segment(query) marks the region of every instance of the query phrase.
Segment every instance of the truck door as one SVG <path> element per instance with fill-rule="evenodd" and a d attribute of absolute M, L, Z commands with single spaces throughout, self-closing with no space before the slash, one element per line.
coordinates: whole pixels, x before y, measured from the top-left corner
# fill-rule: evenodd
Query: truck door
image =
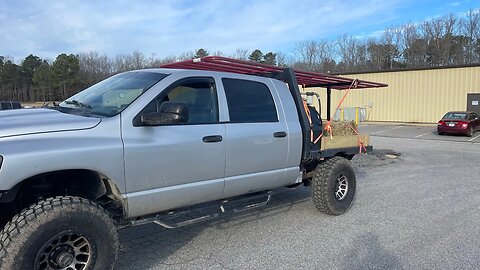
<path fill-rule="evenodd" d="M 128 194 L 129 216 L 137 216 L 212 200 L 219 199 L 223 195 L 224 181 L 225 155 L 225 124 L 219 123 L 219 110 L 216 86 L 213 78 L 203 77 L 196 77 L 179 80 L 169 86 L 145 106 L 137 112 L 134 119 L 122 118 L 126 183 Z M 146 126 L 141 124 L 140 115 L 150 112 L 158 112 L 162 103 L 167 101 L 184 102 L 188 107 L 188 122 L 179 124 L 168 124 L 156 126 Z"/>
<path fill-rule="evenodd" d="M 222 78 L 222 82 L 228 106 L 229 118 L 226 125 L 226 152 L 225 185 L 224 197 L 233 196 L 287 185 L 296 179 L 289 179 L 286 175 L 286 166 L 289 146 L 287 125 L 285 121 L 281 103 L 270 79 L 261 80 L 263 82 L 244 79 L 240 77 Z"/>

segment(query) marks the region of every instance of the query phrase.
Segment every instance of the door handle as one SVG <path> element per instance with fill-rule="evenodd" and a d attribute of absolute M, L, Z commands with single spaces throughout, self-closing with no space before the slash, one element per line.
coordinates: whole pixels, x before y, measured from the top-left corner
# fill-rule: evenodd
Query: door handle
<path fill-rule="evenodd" d="M 220 135 L 210 135 L 212 136 L 207 136 L 203 137 L 202 141 L 205 143 L 221 142 L 223 139 L 224 138 Z"/>
<path fill-rule="evenodd" d="M 272 135 L 276 138 L 280 138 L 288 136 L 287 135 L 287 133 L 282 131 L 283 132 L 276 132 Z"/>

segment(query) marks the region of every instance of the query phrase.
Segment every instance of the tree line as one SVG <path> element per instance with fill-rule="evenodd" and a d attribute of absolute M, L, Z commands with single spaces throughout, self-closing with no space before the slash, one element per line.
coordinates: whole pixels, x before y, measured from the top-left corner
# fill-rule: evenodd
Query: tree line
<path fill-rule="evenodd" d="M 301 70 L 326 73 L 339 73 L 377 71 L 412 68 L 421 68 L 475 64 L 480 64 L 480 10 L 470 10 L 467 14 L 460 16 L 450 15 L 418 23 L 411 23 L 386 29 L 378 35 L 367 38 L 357 37 L 345 34 L 332 41 L 323 39 L 300 41 L 295 44 L 293 54 L 289 56 L 281 52 L 271 52 L 263 53 L 259 48 L 252 51 L 245 49 L 239 49 L 229 56 L 219 51 L 210 52 L 203 48 L 193 51 L 185 52 L 180 55 L 160 58 L 155 55 L 147 56 L 138 51 L 127 54 L 120 54 L 112 57 L 96 52 L 91 52 L 76 54 L 59 54 L 53 62 L 31 54 L 17 64 L 13 59 L 0 56 L 0 100 L 40 101 L 63 100 L 83 89 L 113 74 L 130 70 L 157 67 L 165 63 L 213 55 L 224 56 L 278 66 L 290 66 Z"/>

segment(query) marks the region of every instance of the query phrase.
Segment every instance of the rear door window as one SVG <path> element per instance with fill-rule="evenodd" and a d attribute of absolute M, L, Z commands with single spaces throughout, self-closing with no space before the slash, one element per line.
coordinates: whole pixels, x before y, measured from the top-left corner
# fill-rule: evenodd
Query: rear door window
<path fill-rule="evenodd" d="M 277 112 L 273 98 L 267 85 L 262 83 L 253 81 L 236 79 L 224 78 L 222 80 L 225 91 L 229 112 L 230 122 L 240 123 L 261 122 L 278 122 Z"/>
<path fill-rule="evenodd" d="M 450 112 L 448 113 L 442 118 L 447 119 L 454 119 L 463 120 L 468 119 L 467 117 L 467 113 L 456 113 Z"/>

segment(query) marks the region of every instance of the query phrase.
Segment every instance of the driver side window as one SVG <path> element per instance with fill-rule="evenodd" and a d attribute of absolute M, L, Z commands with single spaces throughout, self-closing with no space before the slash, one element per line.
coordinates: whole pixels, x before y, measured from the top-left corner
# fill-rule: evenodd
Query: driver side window
<path fill-rule="evenodd" d="M 149 103 L 142 111 L 142 113 L 151 112 L 158 112 L 162 103 L 166 101 L 179 102 L 183 102 L 187 104 L 188 108 L 188 120 L 186 124 L 210 124 L 218 122 L 218 104 L 215 86 L 213 78 L 190 78 L 188 79 L 182 80 L 174 84 Z"/>

